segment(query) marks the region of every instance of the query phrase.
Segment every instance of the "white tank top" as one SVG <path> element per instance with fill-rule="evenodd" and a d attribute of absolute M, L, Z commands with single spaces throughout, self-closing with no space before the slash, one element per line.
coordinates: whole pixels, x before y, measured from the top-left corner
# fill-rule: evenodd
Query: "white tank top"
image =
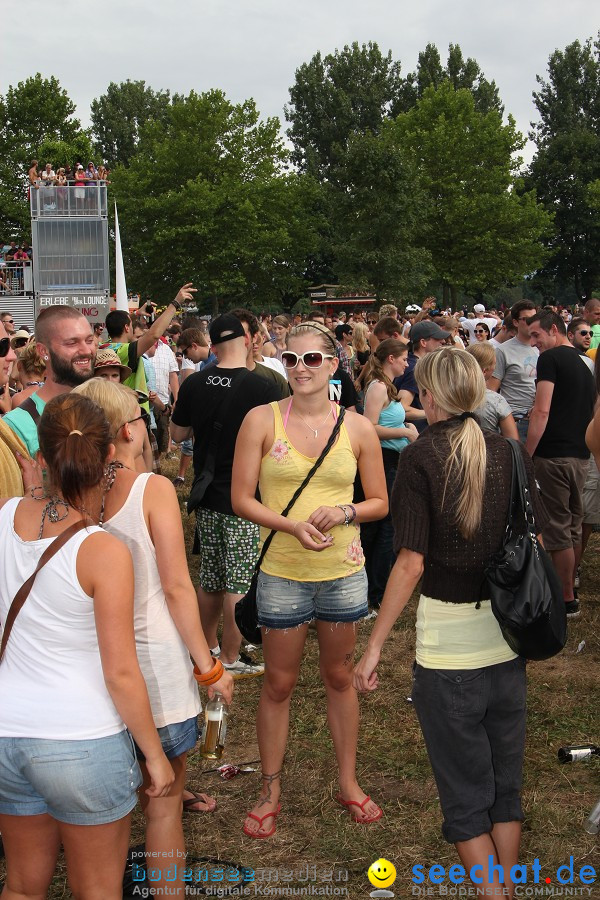
<path fill-rule="evenodd" d="M 118 733 L 125 728 L 105 685 L 98 646 L 93 601 L 79 585 L 76 569 L 78 551 L 88 536 L 101 530 L 96 526 L 91 526 L 74 535 L 40 571 L 26 600 L 14 623 L 0 668 L 0 736 L 23 737 L 62 740 L 81 740 L 101 738 Z M 14 515 L 21 498 L 12 498 L 0 510 L 0 622 L 4 623 L 12 601 L 18 590 L 34 571 L 41 555 L 54 538 L 25 541 L 14 531 Z"/>
<path fill-rule="evenodd" d="M 143 511 L 144 490 L 152 474 L 146 473 L 138 475 L 124 505 L 104 524 L 104 528 L 127 545 L 133 557 L 135 582 L 134 621 L 136 647 L 140 667 L 146 682 L 154 721 L 157 728 L 184 721 L 197 715 L 201 709 L 197 685 L 193 676 L 193 666 L 187 649 L 170 614 L 160 580 L 155 551 L 146 524 Z"/>

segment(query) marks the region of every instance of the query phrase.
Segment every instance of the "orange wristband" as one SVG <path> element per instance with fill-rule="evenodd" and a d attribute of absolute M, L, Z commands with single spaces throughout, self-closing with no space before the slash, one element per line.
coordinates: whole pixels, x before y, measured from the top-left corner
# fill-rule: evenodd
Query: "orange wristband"
<path fill-rule="evenodd" d="M 223 674 L 224 668 L 220 660 L 213 657 L 214 663 L 213 668 L 206 673 L 201 673 L 196 664 L 194 667 L 194 676 L 198 684 L 205 686 L 209 686 L 219 681 Z"/>

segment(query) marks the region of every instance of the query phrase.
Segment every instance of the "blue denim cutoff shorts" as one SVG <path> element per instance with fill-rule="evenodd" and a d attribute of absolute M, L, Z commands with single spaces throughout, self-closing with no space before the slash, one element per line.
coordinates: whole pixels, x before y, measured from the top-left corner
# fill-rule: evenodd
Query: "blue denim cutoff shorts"
<path fill-rule="evenodd" d="M 48 814 L 58 821 L 75 825 L 99 825 L 117 821 L 131 812 L 137 801 L 137 790 L 142 782 L 141 772 L 135 757 L 133 741 L 126 730 L 117 734 L 92 740 L 53 740 L 24 737 L 20 738 L 0 737 L 0 814 L 21 816 Z"/>
<path fill-rule="evenodd" d="M 157 729 L 163 751 L 168 759 L 173 759 L 194 748 L 197 742 L 198 736 L 198 729 L 197 716 L 181 722 L 164 726 Z M 135 742 L 134 743 L 136 754 L 138 760 L 145 760 L 145 756 Z"/>
<path fill-rule="evenodd" d="M 354 623 L 368 614 L 367 591 L 367 577 L 364 568 L 348 576 L 328 581 L 304 582 L 289 580 L 259 572 L 257 592 L 258 624 L 269 629 L 285 629 L 299 626 L 315 619 L 335 623 Z"/>

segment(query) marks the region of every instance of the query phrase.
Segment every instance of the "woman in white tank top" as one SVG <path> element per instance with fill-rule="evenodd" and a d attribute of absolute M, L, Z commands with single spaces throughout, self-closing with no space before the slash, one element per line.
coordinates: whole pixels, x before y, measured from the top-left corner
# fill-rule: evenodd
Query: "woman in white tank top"
<path fill-rule="evenodd" d="M 134 621 L 137 656 L 147 685 L 154 721 L 176 778 L 168 795 L 158 800 L 140 792 L 140 801 L 147 822 L 146 852 L 153 855 L 153 868 L 160 868 L 155 859 L 185 860 L 185 846 L 181 819 L 187 752 L 195 746 L 197 738 L 196 720 L 201 708 L 190 653 L 202 675 L 209 676 L 209 696 L 217 690 L 231 703 L 233 679 L 211 656 L 201 625 L 196 595 L 188 571 L 180 510 L 174 487 L 165 477 L 135 471 L 135 462 L 142 452 L 145 429 L 142 410 L 133 391 L 119 384 L 95 377 L 74 389 L 101 406 L 110 424 L 116 456 L 110 488 L 105 497 L 104 528 L 128 546 L 133 558 L 135 577 Z M 168 864 L 163 867 L 161 880 L 153 882 L 155 888 L 168 887 L 171 896 L 184 896 L 183 883 L 165 879 L 169 869 Z M 145 783 L 148 775 L 142 753 L 137 753 Z M 194 804 L 206 795 L 193 795 L 188 804 Z"/>
<path fill-rule="evenodd" d="M 65 393 L 48 402 L 39 425 L 40 446 L 47 473 L 46 491 L 39 485 L 30 498 L 6 500 L 0 504 L 0 620 L 9 634 L 0 668 L 0 824 L 7 861 L 6 893 L 12 896 L 45 896 L 51 881 L 61 843 L 65 850 L 68 880 L 75 895 L 91 897 L 89 860 L 93 860 L 94 896 L 115 900 L 122 896 L 122 879 L 129 839 L 130 815 L 141 779 L 126 724 L 146 755 L 151 778 L 146 785 L 149 797 L 166 796 L 174 777 L 153 723 L 146 687 L 137 661 L 133 629 L 133 569 L 130 553 L 120 542 L 97 527 L 101 505 L 103 471 L 113 452 L 108 424 L 98 407 L 85 398 Z M 59 535 L 82 521 L 90 524 L 72 535 L 39 571 L 11 630 L 6 619 L 14 596 L 37 568 L 42 555 Z"/>

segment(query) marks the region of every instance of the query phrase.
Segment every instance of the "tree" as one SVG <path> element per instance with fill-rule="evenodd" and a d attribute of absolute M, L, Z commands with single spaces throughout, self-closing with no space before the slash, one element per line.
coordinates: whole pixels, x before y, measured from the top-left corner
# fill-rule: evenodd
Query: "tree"
<path fill-rule="evenodd" d="M 56 167 L 91 155 L 91 144 L 88 135 L 74 116 L 75 106 L 55 78 L 44 79 L 39 73 L 14 87 L 10 86 L 5 96 L 0 97 L 0 227 L 5 237 L 23 238 L 29 236 L 30 220 L 27 198 L 27 173 L 32 159 L 37 159 L 42 163 L 49 161 Z"/>
<path fill-rule="evenodd" d="M 564 51 L 554 51 L 549 60 L 547 81 L 538 76 L 540 90 L 533 95 L 540 118 L 533 126 L 532 137 L 537 142 L 537 152 L 530 167 L 528 184 L 536 189 L 538 196 L 548 210 L 554 214 L 555 232 L 546 239 L 550 257 L 539 277 L 552 277 L 557 287 L 572 283 L 580 299 L 588 298 L 600 282 L 600 210 L 595 201 L 595 183 L 600 177 L 600 37 L 594 44 L 590 39 L 582 45 L 578 40 L 567 46 Z"/>
<path fill-rule="evenodd" d="M 333 248 L 339 277 L 354 286 L 373 289 L 378 299 L 412 296 L 423 290 L 432 273 L 430 252 L 417 243 L 423 236 L 422 222 L 427 212 L 429 198 L 421 187 L 414 155 L 395 145 L 390 131 L 385 131 L 380 137 L 370 133 L 354 135 L 349 142 L 342 166 L 334 181 L 340 186 L 332 203 L 334 228 Z"/>
<path fill-rule="evenodd" d="M 128 80 L 119 84 L 110 83 L 105 94 L 91 102 L 92 129 L 97 151 L 110 169 L 118 163 L 127 165 L 135 152 L 139 139 L 141 127 L 148 121 L 166 123 L 170 105 L 181 100 L 180 95 L 174 95 L 172 99 L 169 91 L 155 91 L 143 82 Z"/>
<path fill-rule="evenodd" d="M 430 250 L 436 274 L 443 282 L 445 303 L 451 293 L 453 304 L 459 287 L 469 291 L 492 290 L 507 282 L 519 280 L 538 265 L 544 256 L 539 238 L 550 226 L 550 217 L 536 201 L 534 192 L 517 191 L 519 159 L 514 156 L 525 144 L 511 117 L 505 126 L 497 109 L 482 113 L 477 111 L 472 93 L 466 89 L 455 90 L 447 80 L 438 88 L 427 88 L 415 107 L 388 125 L 401 149 L 417 154 L 421 181 L 431 200 L 423 222 L 426 229 L 426 246 Z"/>
<path fill-rule="evenodd" d="M 285 171 L 287 155 L 280 138 L 278 119 L 260 121 L 253 100 L 234 106 L 217 90 L 198 95 L 194 92 L 169 108 L 165 122 L 150 122 L 141 129 L 138 146 L 127 167 L 119 164 L 112 173 L 113 192 L 118 202 L 124 257 L 130 282 L 157 300 L 167 299 L 176 284 L 191 280 L 199 289 L 199 298 L 216 310 L 223 303 L 279 302 L 289 306 L 302 294 L 306 284 L 303 275 L 305 257 L 316 249 L 316 237 L 308 211 L 318 187 L 311 179 Z"/>
<path fill-rule="evenodd" d="M 446 66 L 442 66 L 440 54 L 436 46 L 430 43 L 420 52 L 416 71 L 407 75 L 403 82 L 399 100 L 394 109 L 396 113 L 409 111 L 423 95 L 428 87 L 438 88 L 445 81 L 449 81 L 456 91 L 464 88 L 473 94 L 476 109 L 480 112 L 486 113 L 494 109 L 502 114 L 503 109 L 495 82 L 489 81 L 484 77 L 478 64 L 473 58 L 464 59 L 460 45 L 450 44 Z"/>
<path fill-rule="evenodd" d="M 350 46 L 323 57 L 318 53 L 296 71 L 295 83 L 290 89 L 290 103 L 284 111 L 291 126 L 287 133 L 294 146 L 292 159 L 299 169 L 315 176 L 320 180 L 328 177 L 333 166 L 342 158 L 351 134 L 369 131 L 378 132 L 384 119 L 388 117 L 397 100 L 401 84 L 400 65 L 392 60 L 391 51 L 384 56 L 375 42 L 360 46 L 355 42 Z"/>

